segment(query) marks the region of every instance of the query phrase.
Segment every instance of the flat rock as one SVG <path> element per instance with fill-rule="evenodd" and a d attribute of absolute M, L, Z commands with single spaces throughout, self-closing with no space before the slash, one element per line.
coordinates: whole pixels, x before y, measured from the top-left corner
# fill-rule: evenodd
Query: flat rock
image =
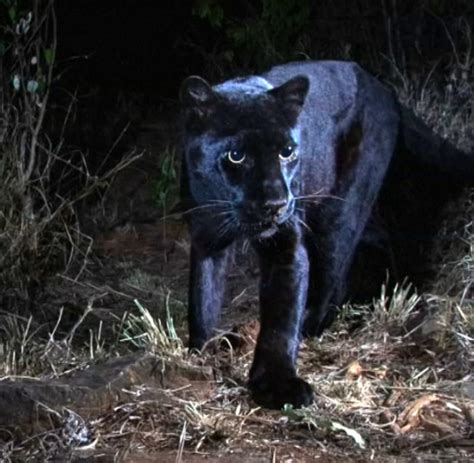
<path fill-rule="evenodd" d="M 179 360 L 166 361 L 147 354 L 127 356 L 109 360 L 103 363 L 94 365 L 69 377 L 52 380 L 21 379 L 7 378 L 0 382 L 0 427 L 14 429 L 24 433 L 37 432 L 51 425 L 51 421 L 54 417 L 54 412 L 67 408 L 86 418 L 108 411 L 121 401 L 130 398 L 125 391 L 136 385 L 148 385 L 156 388 L 155 397 L 159 390 L 185 386 L 194 382 L 209 384 L 214 379 L 211 367 L 196 367 Z"/>

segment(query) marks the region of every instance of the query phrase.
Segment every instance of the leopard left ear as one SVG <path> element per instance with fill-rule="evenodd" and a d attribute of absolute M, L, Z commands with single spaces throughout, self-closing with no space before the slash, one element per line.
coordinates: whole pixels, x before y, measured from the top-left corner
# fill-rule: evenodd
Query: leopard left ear
<path fill-rule="evenodd" d="M 303 107 L 310 85 L 309 77 L 302 75 L 298 75 L 280 86 L 273 89 L 267 92 L 279 101 L 291 124 L 295 123 Z"/>
<path fill-rule="evenodd" d="M 219 95 L 212 88 L 207 81 L 197 76 L 189 76 L 183 83 L 180 90 L 180 99 L 182 104 L 186 109 L 190 110 L 199 117 L 204 117 L 210 114 L 215 107 L 219 99 Z"/>

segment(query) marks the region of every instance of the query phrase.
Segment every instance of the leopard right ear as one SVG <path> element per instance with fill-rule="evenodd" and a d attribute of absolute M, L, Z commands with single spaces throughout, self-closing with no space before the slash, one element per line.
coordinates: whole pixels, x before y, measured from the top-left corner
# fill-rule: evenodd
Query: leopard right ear
<path fill-rule="evenodd" d="M 209 115 L 212 111 L 219 100 L 219 96 L 217 92 L 215 92 L 207 81 L 198 76 L 190 76 L 182 83 L 180 91 L 180 100 L 183 106 L 188 109 L 191 109 L 193 113 L 201 117 Z"/>
<path fill-rule="evenodd" d="M 309 90 L 310 84 L 309 78 L 304 75 L 297 75 L 278 87 L 276 87 L 268 92 L 271 95 L 278 101 L 281 108 L 292 125 L 295 123 L 303 107 Z"/>

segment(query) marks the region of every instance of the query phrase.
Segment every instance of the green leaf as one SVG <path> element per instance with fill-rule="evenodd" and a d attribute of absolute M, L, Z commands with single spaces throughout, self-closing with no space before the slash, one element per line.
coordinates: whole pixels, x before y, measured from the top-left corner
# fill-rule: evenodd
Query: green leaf
<path fill-rule="evenodd" d="M 21 83 L 20 78 L 18 74 L 15 74 L 13 77 L 12 82 L 13 86 L 16 91 L 19 91 Z"/>
<path fill-rule="evenodd" d="M 43 51 L 44 57 L 47 64 L 49 66 L 52 64 L 54 56 L 54 53 L 52 49 L 50 48 L 45 48 Z"/>
<path fill-rule="evenodd" d="M 16 21 L 16 8 L 13 6 L 11 6 L 8 11 L 8 14 L 10 19 L 14 24 Z"/>
<path fill-rule="evenodd" d="M 47 87 L 45 79 L 40 77 L 38 80 L 38 86 L 37 90 L 39 94 L 40 93 L 43 92 L 46 88 Z"/>
<path fill-rule="evenodd" d="M 39 87 L 39 83 L 35 80 L 29 80 L 27 83 L 27 91 L 31 93 L 35 93 L 38 91 Z"/>
<path fill-rule="evenodd" d="M 234 59 L 234 52 L 231 50 L 226 50 L 223 55 L 225 60 L 230 63 L 232 63 Z"/>

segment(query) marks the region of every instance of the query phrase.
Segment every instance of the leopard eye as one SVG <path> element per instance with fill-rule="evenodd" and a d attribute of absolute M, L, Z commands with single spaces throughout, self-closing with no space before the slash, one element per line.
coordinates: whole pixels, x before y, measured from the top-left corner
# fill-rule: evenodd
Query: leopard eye
<path fill-rule="evenodd" d="M 297 155 L 296 150 L 294 145 L 288 145 L 280 151 L 279 156 L 280 160 L 283 162 L 290 162 L 296 159 Z"/>
<path fill-rule="evenodd" d="M 236 164 L 240 164 L 244 161 L 246 157 L 245 153 L 235 150 L 230 150 L 226 152 L 226 157 L 231 163 Z"/>

